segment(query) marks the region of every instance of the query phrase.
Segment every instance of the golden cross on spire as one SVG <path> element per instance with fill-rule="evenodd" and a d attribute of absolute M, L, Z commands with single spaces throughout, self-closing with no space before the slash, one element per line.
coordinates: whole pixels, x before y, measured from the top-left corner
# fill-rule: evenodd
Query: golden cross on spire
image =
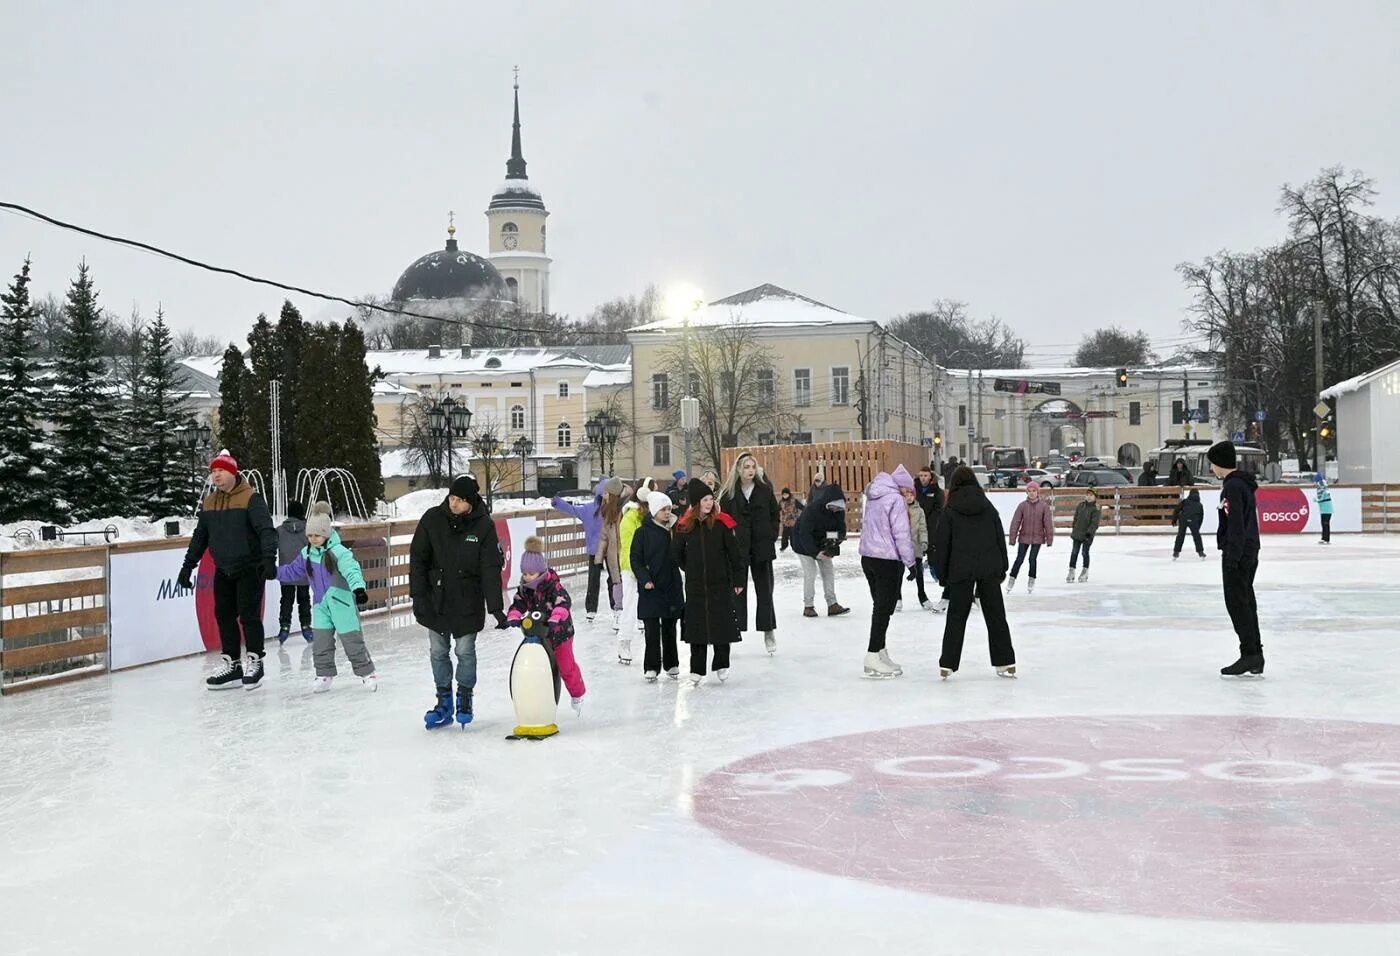
<path fill-rule="evenodd" d="M 514 77 L 514 88 L 518 90 L 519 86 L 518 80 L 520 71 L 518 65 L 513 67 Z"/>
<path fill-rule="evenodd" d="M 449 236 L 455 235 L 455 212 L 449 209 L 449 223 L 448 232 Z"/>

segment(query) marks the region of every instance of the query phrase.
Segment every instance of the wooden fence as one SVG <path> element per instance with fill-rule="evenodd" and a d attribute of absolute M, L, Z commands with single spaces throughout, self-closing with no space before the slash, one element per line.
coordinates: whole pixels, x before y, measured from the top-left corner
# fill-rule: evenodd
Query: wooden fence
<path fill-rule="evenodd" d="M 108 607 L 110 555 L 140 551 L 169 550 L 173 571 L 189 542 L 188 536 L 86 547 L 63 547 L 0 553 L 0 695 L 107 672 L 110 635 Z M 409 549 L 417 521 L 406 520 L 339 525 L 342 540 L 354 551 L 364 573 L 370 601 L 365 614 L 409 605 Z M 563 576 L 587 569 L 582 525 L 572 517 L 553 510 L 509 513 L 501 517 L 534 517 L 552 566 Z M 192 616 L 189 626 L 198 627 Z"/>

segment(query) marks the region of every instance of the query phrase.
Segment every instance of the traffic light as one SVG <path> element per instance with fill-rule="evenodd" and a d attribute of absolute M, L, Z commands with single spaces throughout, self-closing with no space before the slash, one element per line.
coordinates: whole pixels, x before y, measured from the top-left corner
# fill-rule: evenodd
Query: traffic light
<path fill-rule="evenodd" d="M 1129 379 L 1128 369 L 1124 368 L 1118 368 L 1115 377 L 1117 387 L 1122 388 L 1127 387 Z"/>
<path fill-rule="evenodd" d="M 1321 427 L 1319 432 L 1320 438 L 1325 441 L 1330 439 L 1333 434 L 1333 429 L 1331 423 L 1324 423 Z"/>
<path fill-rule="evenodd" d="M 935 448 L 941 448 L 943 441 L 941 434 L 937 431 L 933 437 L 933 444 Z"/>

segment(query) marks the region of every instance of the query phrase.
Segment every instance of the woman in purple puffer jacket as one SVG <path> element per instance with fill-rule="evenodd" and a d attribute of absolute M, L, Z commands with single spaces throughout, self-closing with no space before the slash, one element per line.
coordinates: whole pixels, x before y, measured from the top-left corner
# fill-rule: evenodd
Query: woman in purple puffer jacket
<path fill-rule="evenodd" d="M 1041 496 L 1041 487 L 1038 482 L 1032 481 L 1027 484 L 1027 499 L 1018 506 L 1011 523 L 1009 534 L 1010 544 L 1018 548 L 1017 557 L 1011 569 L 1007 589 L 1008 594 L 1013 589 L 1020 570 L 1029 552 L 1029 576 L 1027 592 L 1033 592 L 1037 575 L 1037 559 L 1041 546 L 1049 547 L 1053 546 L 1054 530 L 1053 512 L 1049 500 Z"/>
<path fill-rule="evenodd" d="M 912 476 L 902 465 L 897 467 L 893 475 L 883 472 L 877 474 L 869 486 L 863 516 L 859 550 L 863 570 L 870 588 L 873 603 L 869 643 L 864 665 L 864 676 L 871 678 L 892 678 L 902 675 L 902 669 L 890 659 L 886 646 L 886 632 L 900 595 L 902 577 L 906 569 L 913 567 L 916 556 L 907 507 L 901 488 L 914 488 Z"/>
<path fill-rule="evenodd" d="M 602 509 L 603 501 L 610 478 L 604 477 L 596 484 L 593 502 L 583 505 L 576 505 L 556 495 L 551 502 L 553 508 L 574 517 L 582 523 L 585 536 L 585 549 L 589 558 L 588 581 L 585 597 L 585 608 L 587 620 L 594 620 L 598 608 L 601 579 L 605 564 L 599 557 L 599 540 L 603 528 Z M 614 585 L 620 586 L 620 580 L 614 581 L 610 571 L 608 583 L 610 604 L 614 604 L 613 595 Z"/>

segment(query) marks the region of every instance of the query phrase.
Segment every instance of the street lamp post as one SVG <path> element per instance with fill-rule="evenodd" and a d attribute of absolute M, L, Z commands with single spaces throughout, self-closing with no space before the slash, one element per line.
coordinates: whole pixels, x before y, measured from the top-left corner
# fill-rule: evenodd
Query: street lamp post
<path fill-rule="evenodd" d="M 534 447 L 533 443 L 528 437 L 520 436 L 515 441 L 512 446 L 515 453 L 520 457 L 521 465 L 520 472 L 521 494 L 523 501 L 526 493 L 526 468 L 527 460 L 532 453 Z"/>
<path fill-rule="evenodd" d="M 448 396 L 431 407 L 428 412 L 431 433 L 445 438 L 447 445 L 447 478 L 450 485 L 453 478 L 453 438 L 465 437 L 469 430 L 472 417 L 472 413 L 465 403 L 459 402 Z"/>
<path fill-rule="evenodd" d="M 190 461 L 190 473 L 192 480 L 199 472 L 198 458 L 200 451 L 208 449 L 212 432 L 208 424 L 192 424 L 177 427 L 172 431 L 179 445 L 185 449 Z"/>
<path fill-rule="evenodd" d="M 599 447 L 599 469 L 612 473 L 616 469 L 615 448 L 619 438 L 621 424 L 615 417 L 604 411 L 597 414 L 586 422 L 585 431 L 590 444 Z"/>

